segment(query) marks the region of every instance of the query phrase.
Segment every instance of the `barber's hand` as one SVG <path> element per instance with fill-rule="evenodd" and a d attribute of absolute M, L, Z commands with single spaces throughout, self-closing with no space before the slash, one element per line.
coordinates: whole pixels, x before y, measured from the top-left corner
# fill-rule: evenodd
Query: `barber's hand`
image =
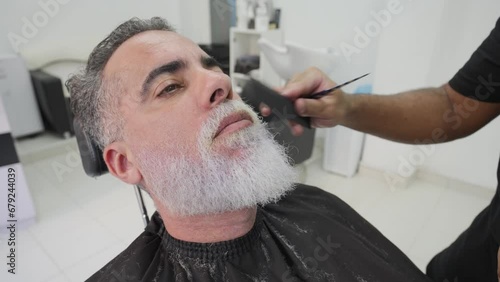
<path fill-rule="evenodd" d="M 319 99 L 305 99 L 300 97 L 306 97 L 314 93 L 333 87 L 337 84 L 331 80 L 322 72 L 316 68 L 309 68 L 304 72 L 296 75 L 283 87 L 276 90 L 294 102 L 297 113 L 302 116 L 311 117 L 311 126 L 316 128 L 323 127 L 332 127 L 339 124 L 341 120 L 345 117 L 348 108 L 348 104 L 346 100 L 345 94 L 342 90 L 338 89 Z M 294 122 L 290 122 L 292 134 L 297 136 L 302 134 L 304 130 L 302 126 Z M 263 116 L 267 116 L 271 114 L 271 109 L 265 105 L 261 105 L 260 110 Z"/>

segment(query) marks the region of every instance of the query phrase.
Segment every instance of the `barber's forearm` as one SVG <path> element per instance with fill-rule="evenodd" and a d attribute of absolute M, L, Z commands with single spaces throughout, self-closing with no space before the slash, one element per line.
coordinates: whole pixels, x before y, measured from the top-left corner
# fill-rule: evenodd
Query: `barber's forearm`
<path fill-rule="evenodd" d="M 357 94 L 345 96 L 348 107 L 348 110 L 341 124 L 348 127 L 384 138 L 399 142 L 410 143 L 439 143 L 449 141 L 459 137 L 458 133 L 451 129 L 451 122 L 455 113 L 444 88 L 429 88 L 410 91 L 394 95 L 363 95 Z"/>

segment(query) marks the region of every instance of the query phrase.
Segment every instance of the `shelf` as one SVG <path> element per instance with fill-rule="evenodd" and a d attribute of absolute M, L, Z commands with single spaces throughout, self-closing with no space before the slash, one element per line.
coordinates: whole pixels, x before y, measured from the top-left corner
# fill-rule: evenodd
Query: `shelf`
<path fill-rule="evenodd" d="M 258 31 L 260 30 L 246 29 L 232 27 L 230 31 L 230 76 L 234 86 L 242 86 L 252 77 L 268 85 L 278 85 L 282 82 L 280 78 L 274 71 L 260 49 L 258 42 L 259 38 L 264 38 L 278 45 L 282 44 L 283 40 L 283 32 L 279 29 Z M 250 55 L 254 55 L 259 56 L 260 60 L 259 68 L 259 72 L 246 75 L 241 73 L 237 73 L 234 71 L 239 57 Z"/>

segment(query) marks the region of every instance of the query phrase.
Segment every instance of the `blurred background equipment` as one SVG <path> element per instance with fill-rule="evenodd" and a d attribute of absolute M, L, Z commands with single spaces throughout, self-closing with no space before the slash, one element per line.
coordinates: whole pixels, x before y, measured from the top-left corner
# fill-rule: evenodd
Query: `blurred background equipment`
<path fill-rule="evenodd" d="M 75 134 L 72 125 L 72 114 L 70 108 L 70 98 L 65 96 L 63 92 L 63 86 L 61 80 L 57 77 L 41 70 L 30 71 L 33 84 L 40 109 L 42 113 L 43 122 L 46 130 L 64 138 L 68 138 Z"/>
<path fill-rule="evenodd" d="M 44 131 L 44 127 L 30 78 L 29 72 L 24 62 L 20 57 L 13 55 L 4 55 L 0 57 L 0 95 L 5 107 L 6 114 L 12 130 L 11 132 L 13 137 L 16 138 L 40 133 Z"/>

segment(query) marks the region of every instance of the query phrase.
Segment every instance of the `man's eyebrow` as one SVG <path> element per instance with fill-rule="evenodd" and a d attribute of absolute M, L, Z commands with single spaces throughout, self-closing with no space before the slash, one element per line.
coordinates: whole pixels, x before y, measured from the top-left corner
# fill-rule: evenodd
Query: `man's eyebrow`
<path fill-rule="evenodd" d="M 200 60 L 203 67 L 208 69 L 209 68 L 217 67 L 221 68 L 221 64 L 214 58 L 210 56 L 202 56 Z"/>
<path fill-rule="evenodd" d="M 163 74 L 173 74 L 177 72 L 178 72 L 184 68 L 186 68 L 187 64 L 184 60 L 175 60 L 173 61 L 168 63 L 160 66 L 154 69 L 149 73 L 144 82 L 142 86 L 141 95 L 142 99 L 146 99 L 145 98 L 149 92 L 149 88 L 151 87 L 151 83 L 159 76 Z"/>

